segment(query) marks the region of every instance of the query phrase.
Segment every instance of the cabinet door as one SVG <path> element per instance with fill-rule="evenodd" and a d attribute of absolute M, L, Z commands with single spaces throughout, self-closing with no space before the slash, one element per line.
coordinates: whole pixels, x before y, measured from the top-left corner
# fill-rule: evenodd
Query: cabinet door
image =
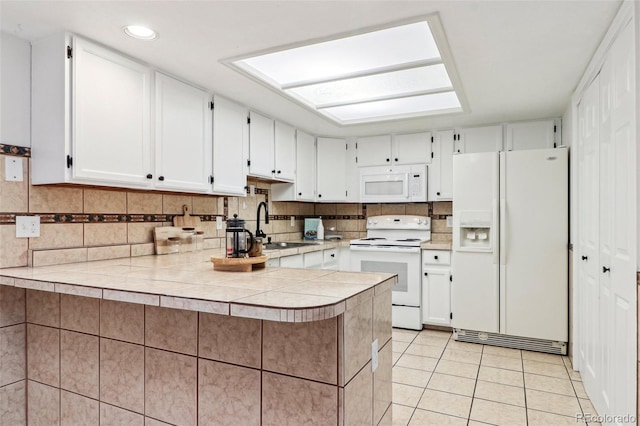
<path fill-rule="evenodd" d="M 360 167 L 391 164 L 391 135 L 382 135 L 380 136 L 362 137 L 357 140 L 357 165 Z"/>
<path fill-rule="evenodd" d="M 428 187 L 429 201 L 452 200 L 453 171 L 454 130 L 448 131 L 441 131 L 437 132 L 434 138 L 433 151 L 433 158 L 431 166 L 429 166 L 429 176 Z"/>
<path fill-rule="evenodd" d="M 430 267 L 424 266 L 423 271 L 422 308 L 423 316 L 423 323 L 450 326 L 451 322 L 450 316 L 451 314 L 450 291 L 450 269 L 446 268 Z"/>
<path fill-rule="evenodd" d="M 311 269 L 321 269 L 323 264 L 323 255 L 322 251 L 316 251 L 312 252 L 304 253 L 303 258 L 304 268 Z"/>
<path fill-rule="evenodd" d="M 317 138 L 317 189 L 319 202 L 326 202 L 345 201 L 347 197 L 346 181 L 347 167 L 346 159 L 347 149 L 347 145 L 345 139 L 323 138 Z"/>
<path fill-rule="evenodd" d="M 455 145 L 455 153 L 500 152 L 503 148 L 503 129 L 500 124 L 495 126 L 486 126 L 471 128 L 466 128 L 458 130 Z"/>
<path fill-rule="evenodd" d="M 404 134 L 394 135 L 394 141 L 393 164 L 426 164 L 431 163 L 432 141 L 432 136 L 431 132 L 421 132 L 423 133 Z"/>
<path fill-rule="evenodd" d="M 274 120 L 266 117 L 254 112 L 250 112 L 249 143 L 249 174 L 252 176 L 272 178 L 275 172 L 274 167 Z"/>
<path fill-rule="evenodd" d="M 296 190 L 295 199 L 301 201 L 315 201 L 315 185 L 316 163 L 316 148 L 315 137 L 314 137 L 298 130 L 296 145 Z"/>
<path fill-rule="evenodd" d="M 293 181 L 295 178 L 296 152 L 296 129 L 293 127 L 283 123 L 275 122 L 275 168 L 276 172 L 274 177 L 280 180 Z"/>
<path fill-rule="evenodd" d="M 210 191 L 209 177 L 212 173 L 212 113 L 210 107 L 211 96 L 204 91 L 157 72 L 155 76 L 156 168 L 155 184 L 157 188 L 204 192 Z"/>
<path fill-rule="evenodd" d="M 539 149 L 556 147 L 556 135 L 559 134 L 555 120 L 541 120 L 537 121 L 507 124 L 506 127 L 506 150 L 510 151 L 514 150 Z"/>
<path fill-rule="evenodd" d="M 73 178 L 84 182 L 88 181 L 100 183 L 147 187 L 152 184 L 152 179 L 148 179 L 147 175 L 152 173 L 152 152 L 150 138 L 150 70 L 145 66 L 85 40 L 74 38 L 72 83 L 72 126 Z"/>
<path fill-rule="evenodd" d="M 303 254 L 296 254 L 298 255 L 285 256 L 280 258 L 280 267 L 291 268 L 304 268 Z"/>
<path fill-rule="evenodd" d="M 213 193 L 219 193 L 245 195 L 246 177 L 247 173 L 246 162 L 246 149 L 248 138 L 247 109 L 224 98 L 216 97 L 214 103 L 213 148 Z"/>

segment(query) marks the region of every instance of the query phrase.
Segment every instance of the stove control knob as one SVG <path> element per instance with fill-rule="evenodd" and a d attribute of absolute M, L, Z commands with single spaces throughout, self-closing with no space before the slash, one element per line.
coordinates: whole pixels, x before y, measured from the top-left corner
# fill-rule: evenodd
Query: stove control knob
<path fill-rule="evenodd" d="M 417 223 L 419 226 L 422 222 L 422 220 L 421 219 L 417 219 Z"/>

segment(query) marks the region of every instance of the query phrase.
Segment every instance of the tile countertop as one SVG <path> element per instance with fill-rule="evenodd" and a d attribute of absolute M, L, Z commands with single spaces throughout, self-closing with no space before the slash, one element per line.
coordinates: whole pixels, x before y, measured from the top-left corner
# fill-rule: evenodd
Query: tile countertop
<path fill-rule="evenodd" d="M 326 319 L 340 315 L 352 304 L 389 290 L 397 282 L 393 274 L 376 273 L 343 272 L 327 270 L 295 269 L 271 267 L 251 272 L 230 272 L 214 271 L 209 258 L 213 255 L 221 255 L 220 249 L 197 252 L 157 256 L 156 255 L 39 267 L 27 267 L 0 269 L 0 284 L 44 291 L 63 293 L 74 295 L 242 317 L 285 322 L 305 322 Z"/>
<path fill-rule="evenodd" d="M 424 250 L 451 250 L 452 248 L 452 243 L 437 243 L 429 241 L 428 242 L 422 243 L 420 247 Z"/>

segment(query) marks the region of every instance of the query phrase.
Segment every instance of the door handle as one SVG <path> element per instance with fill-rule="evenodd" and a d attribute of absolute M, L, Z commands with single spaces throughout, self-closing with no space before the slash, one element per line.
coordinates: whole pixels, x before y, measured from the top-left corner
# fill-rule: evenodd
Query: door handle
<path fill-rule="evenodd" d="M 588 256 L 581 256 L 581 259 L 584 261 L 588 260 Z"/>
<path fill-rule="evenodd" d="M 603 266 L 602 268 L 602 272 L 605 273 L 610 272 L 610 268 L 608 267 Z"/>

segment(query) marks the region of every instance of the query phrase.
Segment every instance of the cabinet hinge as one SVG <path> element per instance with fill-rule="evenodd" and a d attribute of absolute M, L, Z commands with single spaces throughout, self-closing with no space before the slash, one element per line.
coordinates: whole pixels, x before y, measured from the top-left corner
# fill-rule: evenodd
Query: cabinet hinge
<path fill-rule="evenodd" d="M 450 282 L 452 282 L 452 275 L 450 275 Z"/>
<path fill-rule="evenodd" d="M 212 102 L 210 102 L 209 105 L 210 110 L 214 110 L 214 103 Z"/>
<path fill-rule="evenodd" d="M 68 155 L 67 154 L 66 161 L 67 168 L 71 168 L 73 164 L 72 156 Z"/>
<path fill-rule="evenodd" d="M 250 117 L 247 117 L 247 124 L 250 124 L 251 122 Z"/>
<path fill-rule="evenodd" d="M 453 315 L 451 311 L 450 313 L 450 319 L 454 318 L 453 317 Z"/>
<path fill-rule="evenodd" d="M 434 154 L 432 151 L 431 153 L 431 157 L 433 160 L 434 156 Z"/>
<path fill-rule="evenodd" d="M 68 59 L 72 58 L 73 50 L 71 46 L 67 46 L 67 57 Z"/>
<path fill-rule="evenodd" d="M 553 147 L 556 148 L 557 148 L 557 144 L 558 143 L 554 142 Z"/>
<path fill-rule="evenodd" d="M 348 150 L 348 144 L 345 144 L 345 149 Z"/>
<path fill-rule="evenodd" d="M 210 175 L 212 176 L 209 176 L 209 183 L 212 184 L 214 183 L 214 176 Z"/>
<path fill-rule="evenodd" d="M 356 141 L 355 148 L 358 149 L 358 144 Z"/>
<path fill-rule="evenodd" d="M 355 162 L 358 163 L 358 158 L 356 155 Z"/>
<path fill-rule="evenodd" d="M 345 196 L 348 197 L 348 190 L 345 191 Z"/>
<path fill-rule="evenodd" d="M 553 130 L 554 133 L 558 132 L 557 131 L 557 127 L 558 126 L 554 125 Z"/>
<path fill-rule="evenodd" d="M 431 139 L 431 143 L 434 143 L 434 138 L 432 135 Z"/>
<path fill-rule="evenodd" d="M 250 166 L 251 164 L 250 160 L 247 160 L 247 166 Z"/>

